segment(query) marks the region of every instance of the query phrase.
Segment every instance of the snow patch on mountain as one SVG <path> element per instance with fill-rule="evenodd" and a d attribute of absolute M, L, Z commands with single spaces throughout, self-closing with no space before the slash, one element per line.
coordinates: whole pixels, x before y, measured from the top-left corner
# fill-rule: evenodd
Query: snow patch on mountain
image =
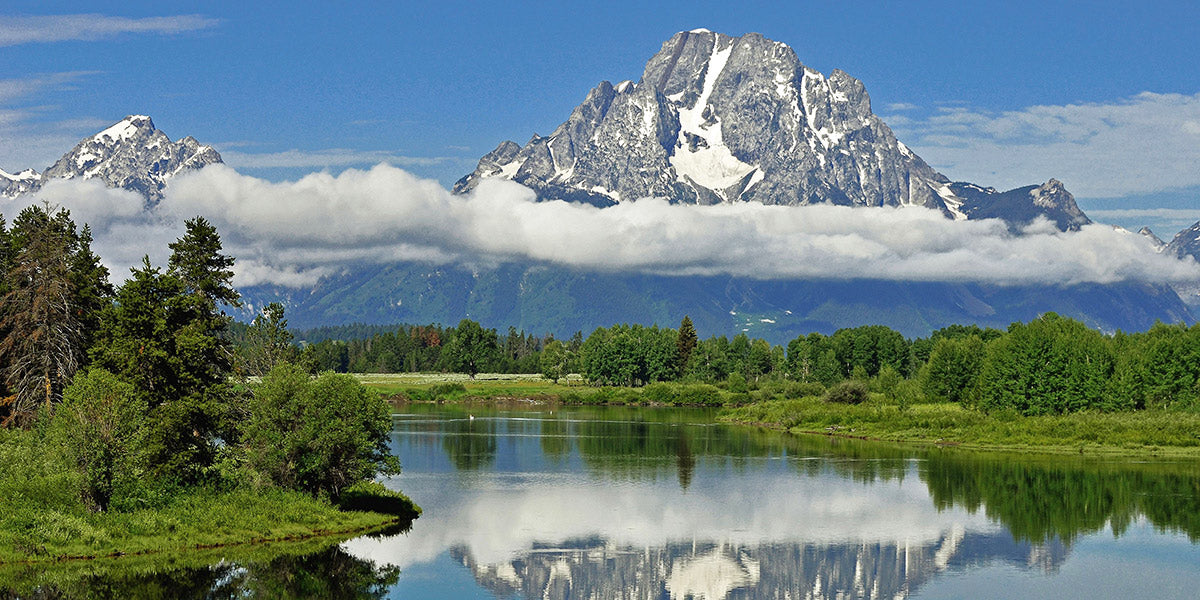
<path fill-rule="evenodd" d="M 669 160 L 681 182 L 698 184 L 717 193 L 724 200 L 730 200 L 725 191 L 757 168 L 738 160 L 724 143 L 720 118 L 715 115 L 709 103 L 715 83 L 722 72 L 733 49 L 733 44 L 728 39 L 723 49 L 721 36 L 713 36 L 713 45 L 700 95 L 690 107 L 677 109 L 680 126 L 674 154 Z"/>
<path fill-rule="evenodd" d="M 190 136 L 174 142 L 155 127 L 150 117 L 143 115 L 130 115 L 100 132 L 82 140 L 70 151 L 40 175 L 31 169 L 23 171 L 19 175 L 0 178 L 0 196 L 12 198 L 39 190 L 49 181 L 63 179 L 96 179 L 105 183 L 106 187 L 126 189 L 139 193 L 150 202 L 156 202 L 162 198 L 163 191 L 170 179 L 185 172 L 222 162 L 219 153 L 210 146 L 201 144 Z"/>

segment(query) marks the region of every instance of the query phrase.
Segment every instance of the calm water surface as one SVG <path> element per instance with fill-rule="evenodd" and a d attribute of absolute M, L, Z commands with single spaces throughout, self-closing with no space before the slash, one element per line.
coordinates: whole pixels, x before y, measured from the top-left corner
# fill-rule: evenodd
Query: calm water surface
<path fill-rule="evenodd" d="M 135 596 L 144 589 L 171 590 L 165 597 L 585 598 L 1196 598 L 1200 593 L 1200 466 L 1196 462 L 1088 460 L 1068 457 L 1036 458 L 910 448 L 788 435 L 714 423 L 711 411 L 597 408 L 550 411 L 414 406 L 395 416 L 393 447 L 405 470 L 389 484 L 408 494 L 426 510 L 407 533 L 356 539 L 311 554 L 152 572 L 97 574 L 76 583 L 74 589 L 109 590 L 105 597 Z"/>

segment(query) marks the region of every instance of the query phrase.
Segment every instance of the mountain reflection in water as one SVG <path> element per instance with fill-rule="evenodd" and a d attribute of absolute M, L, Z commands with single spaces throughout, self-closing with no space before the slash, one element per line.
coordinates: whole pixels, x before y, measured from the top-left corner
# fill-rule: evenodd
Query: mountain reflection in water
<path fill-rule="evenodd" d="M 1136 464 L 1057 457 L 1033 458 L 783 435 L 775 432 L 713 424 L 709 412 L 632 409 L 574 409 L 558 413 L 473 409 L 474 420 L 452 408 L 415 408 L 397 420 L 394 444 L 407 469 L 396 484 L 428 508 L 411 534 L 397 538 L 349 541 L 343 546 L 357 556 L 419 572 L 446 555 L 463 568 L 488 597 L 555 598 L 890 598 L 914 595 L 941 573 L 968 573 L 993 566 L 1052 578 L 1067 561 L 1077 540 L 1109 529 L 1118 537 L 1132 527 L 1183 534 L 1193 543 L 1200 539 L 1200 492 L 1196 465 L 1189 463 Z"/>
<path fill-rule="evenodd" d="M 1125 598 L 1129 597 L 1194 598 L 1200 583 L 1200 466 L 1197 461 L 1137 461 L 974 453 L 947 448 L 917 448 L 775 432 L 715 423 L 713 411 L 604 408 L 502 410 L 483 407 L 413 406 L 396 416 L 392 445 L 405 471 L 388 484 L 408 493 L 425 511 L 408 532 L 305 545 L 169 559 L 130 557 L 104 563 L 70 563 L 45 570 L 0 565 L 0 598 L 624 598 L 713 600 L 727 598 Z"/>

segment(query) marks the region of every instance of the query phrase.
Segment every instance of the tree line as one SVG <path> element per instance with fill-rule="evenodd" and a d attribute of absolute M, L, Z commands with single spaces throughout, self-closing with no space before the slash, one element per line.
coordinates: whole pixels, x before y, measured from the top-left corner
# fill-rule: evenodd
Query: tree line
<path fill-rule="evenodd" d="M 256 318 L 246 342 L 235 347 L 229 332 L 232 320 L 224 308 L 239 306 L 240 295 L 232 285 L 234 258 L 224 254 L 217 229 L 201 216 L 187 221 L 184 235 L 169 245 L 170 256 L 164 268 L 145 258 L 119 287 L 109 283 L 109 273 L 92 250 L 90 229 L 76 227 L 67 211 L 47 204 L 23 209 L 9 227 L 0 216 L 0 437 L 8 449 L 0 453 L 0 489 L 26 496 L 52 496 L 70 487 L 77 501 L 91 511 L 147 505 L 167 495 L 164 490 L 201 486 L 274 485 L 336 499 L 347 487 L 400 468 L 386 448 L 391 416 L 385 403 L 351 377 L 329 374 L 312 380 L 307 372 L 286 362 L 297 357 L 278 306 Z M 238 375 L 251 369 L 266 376 L 252 385 Z"/>
<path fill-rule="evenodd" d="M 831 335 L 809 333 L 780 346 L 742 334 L 699 339 L 690 320 L 685 316 L 678 329 L 626 324 L 598 328 L 585 338 L 578 333 L 565 343 L 550 336 L 534 337 L 510 328 L 506 339 L 468 319 L 453 328 L 405 326 L 362 340 L 340 341 L 326 339 L 304 349 L 323 369 L 384 372 L 429 371 L 541 373 L 554 381 L 576 372 L 592 385 L 638 387 L 659 382 L 703 383 L 753 387 L 768 382 L 797 382 L 811 385 L 806 390 L 838 388 L 848 401 L 862 400 L 870 389 L 905 402 L 952 401 L 990 411 L 1011 410 L 1024 415 L 1059 414 L 1086 410 L 1113 411 L 1200 406 L 1200 326 L 1157 324 L 1144 332 L 1103 334 L 1074 319 L 1049 312 L 1027 323 L 1014 323 L 1005 330 L 955 324 L 913 340 L 883 325 L 871 325 L 839 329 Z M 330 348 L 337 348 L 339 359 L 329 362 Z"/>

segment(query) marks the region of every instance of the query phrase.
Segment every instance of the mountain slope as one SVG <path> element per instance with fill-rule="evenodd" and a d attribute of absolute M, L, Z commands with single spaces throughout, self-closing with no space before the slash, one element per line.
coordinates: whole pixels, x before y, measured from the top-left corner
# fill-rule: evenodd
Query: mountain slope
<path fill-rule="evenodd" d="M 219 153 L 210 146 L 203 145 L 189 136 L 173 142 L 162 132 L 156 129 L 149 116 L 131 115 L 91 137 L 85 138 L 53 165 L 40 174 L 32 170 L 25 170 L 17 178 L 0 172 L 0 194 L 10 197 L 37 191 L 47 182 L 54 179 L 97 178 L 110 187 L 126 189 L 140 193 L 151 202 L 161 200 L 162 192 L 170 178 L 182 172 L 222 162 Z"/>
<path fill-rule="evenodd" d="M 601 205 L 648 196 L 664 196 L 676 201 L 705 204 L 738 200 L 755 200 L 769 204 L 922 205 L 956 214 L 938 193 L 948 181 L 899 143 L 885 123 L 871 113 L 870 102 L 862 83 L 839 70 L 827 77 L 801 64 L 791 48 L 753 33 L 737 38 L 701 30 L 674 35 L 647 64 L 639 82 L 600 83 L 549 137 L 534 137 L 523 149 L 508 141 L 480 161 L 478 170 L 459 181 L 455 191 L 468 192 L 484 177 L 501 176 L 529 186 L 545 197 L 559 197 Z"/>
<path fill-rule="evenodd" d="M 312 289 L 292 290 L 267 285 L 241 289 L 250 312 L 272 300 L 286 303 L 289 323 L 298 328 L 355 323 L 455 323 L 467 316 L 493 328 L 513 326 L 532 332 L 566 336 L 621 322 L 676 326 L 684 314 L 689 315 L 702 335 L 734 335 L 742 331 L 780 344 L 813 331 L 831 333 L 839 328 L 882 323 L 910 336 L 922 336 L 946 325 L 972 323 L 1005 329 L 1013 321 L 1027 321 L 1051 310 L 1105 331 L 1146 329 L 1159 319 L 1167 322 L 1194 321 L 1188 309 L 1170 288 L 1139 283 L 1069 286 L 1001 286 L 965 283 L 931 283 L 855 280 L 767 281 L 725 276 L 672 276 L 585 272 L 561 267 L 509 264 L 493 269 L 403 263 L 379 266 L 363 265 L 325 280 Z"/>
<path fill-rule="evenodd" d="M 1163 249 L 1164 253 L 1182 258 L 1187 257 L 1200 261 L 1200 221 L 1179 232 Z M 1194 282 L 1181 282 L 1174 284 L 1174 288 L 1182 299 L 1189 305 L 1195 307 L 1200 307 L 1200 281 Z"/>
<path fill-rule="evenodd" d="M 890 128 L 871 111 L 870 99 L 862 83 L 839 69 L 826 76 L 802 64 L 789 46 L 752 33 L 737 38 L 704 30 L 676 33 L 647 64 L 639 81 L 614 85 L 602 81 L 550 136 L 535 136 L 523 147 L 507 140 L 480 160 L 477 169 L 457 182 L 453 190 L 465 194 L 489 177 L 510 179 L 534 189 L 542 199 L 561 199 L 603 206 L 649 196 L 665 197 L 675 202 L 706 204 L 754 200 L 765 204 L 804 205 L 820 203 L 862 206 L 920 205 L 937 210 L 954 219 L 1004 218 L 1015 226 L 1025 225 L 1041 214 L 1066 231 L 1091 223 L 1059 181 L 1002 192 L 968 183 L 952 183 L 895 138 Z"/>

